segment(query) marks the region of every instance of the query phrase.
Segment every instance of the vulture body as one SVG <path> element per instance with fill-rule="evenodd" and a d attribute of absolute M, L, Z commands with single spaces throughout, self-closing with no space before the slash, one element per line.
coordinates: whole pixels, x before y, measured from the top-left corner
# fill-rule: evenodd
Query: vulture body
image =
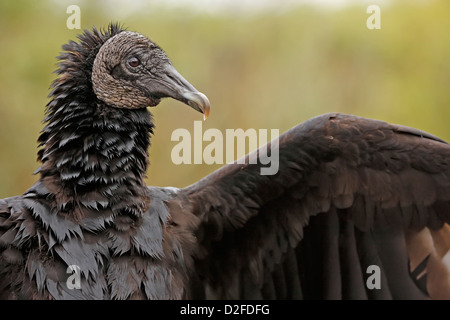
<path fill-rule="evenodd" d="M 148 151 L 153 125 L 148 106 L 156 106 L 163 97 L 173 97 L 208 115 L 210 102 L 178 73 L 160 48 L 142 35 L 124 30 L 119 25 L 110 25 L 105 31 L 86 31 L 79 39 L 64 46 L 45 119 L 46 125 L 39 138 L 40 180 L 22 195 L 0 200 L 0 298 L 5 299 L 429 299 L 450 299 L 450 146 L 440 139 L 419 130 L 354 116 L 334 113 L 319 116 L 297 126 L 280 136 L 278 142 L 267 146 L 279 154 L 279 171 L 274 175 L 261 175 L 261 156 L 258 150 L 246 156 L 245 161 L 227 165 L 194 184 L 183 189 L 148 187 L 143 182 L 148 163 Z M 374 270 L 379 272 L 379 283 L 372 286 Z M 75 287 L 71 281 L 78 275 L 79 283 Z"/>

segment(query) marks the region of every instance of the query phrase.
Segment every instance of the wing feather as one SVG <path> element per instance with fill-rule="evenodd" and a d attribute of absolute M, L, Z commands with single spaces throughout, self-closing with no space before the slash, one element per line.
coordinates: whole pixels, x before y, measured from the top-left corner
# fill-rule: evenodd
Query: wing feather
<path fill-rule="evenodd" d="M 428 280 L 428 292 L 421 290 L 411 268 L 423 261 L 424 250 L 410 243 L 410 235 L 429 229 L 436 239 L 424 252 L 433 255 L 424 272 L 450 275 L 450 227 L 450 146 L 440 139 L 419 130 L 354 116 L 332 113 L 313 118 L 281 135 L 272 152 L 279 152 L 279 172 L 271 176 L 259 175 L 262 164 L 253 162 L 259 153 L 255 151 L 239 162 L 227 165 L 196 183 L 179 191 L 187 199 L 185 205 L 201 220 L 193 230 L 197 237 L 199 255 L 195 259 L 196 269 L 202 272 L 200 283 L 191 284 L 217 298 L 324 298 L 337 299 L 408 298 L 415 299 L 448 297 L 450 288 Z M 382 289 L 372 290 L 367 287 L 367 267 L 372 264 L 380 267 Z"/>

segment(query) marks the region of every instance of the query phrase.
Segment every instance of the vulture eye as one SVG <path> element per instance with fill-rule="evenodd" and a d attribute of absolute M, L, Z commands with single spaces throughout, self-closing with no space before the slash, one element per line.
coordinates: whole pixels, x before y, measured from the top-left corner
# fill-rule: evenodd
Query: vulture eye
<path fill-rule="evenodd" d="M 139 59 L 135 57 L 132 57 L 128 59 L 128 62 L 129 66 L 130 66 L 134 68 L 140 65 L 141 63 Z"/>

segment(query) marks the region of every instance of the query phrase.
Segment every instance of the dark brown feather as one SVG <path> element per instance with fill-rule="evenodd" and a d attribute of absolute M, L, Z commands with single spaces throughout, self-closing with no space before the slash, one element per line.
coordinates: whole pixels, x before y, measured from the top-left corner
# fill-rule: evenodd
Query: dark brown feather
<path fill-rule="evenodd" d="M 348 115 L 326 114 L 307 121 L 282 135 L 279 142 L 280 171 L 269 179 L 259 175 L 259 165 L 248 164 L 248 159 L 256 156 L 256 152 L 248 156 L 244 164 L 230 164 L 180 192 L 189 196 L 194 213 L 203 220 L 197 231 L 200 246 L 206 247 L 209 253 L 196 260 L 197 269 L 204 274 L 203 284 L 215 297 L 230 298 L 242 298 L 241 294 L 233 295 L 226 291 L 227 279 L 236 274 L 249 274 L 266 298 L 287 297 L 301 296 L 294 288 L 287 292 L 276 289 L 280 274 L 276 266 L 288 260 L 286 252 L 296 250 L 298 269 L 291 274 L 284 274 L 285 279 L 300 275 L 302 298 L 362 299 L 377 298 L 421 299 L 427 297 L 427 292 L 421 291 L 407 263 L 416 256 L 414 249 L 406 251 L 407 233 L 425 229 L 444 230 L 450 221 L 450 146 L 441 140 L 418 130 Z M 366 269 L 371 263 L 381 267 L 383 288 L 380 292 L 366 288 Z M 443 281 L 438 294 L 431 298 L 450 298 L 450 282 Z M 221 238 L 208 236 L 209 230 L 220 230 L 222 225 L 227 227 Z M 449 274 L 450 266 L 442 258 L 440 262 Z M 447 244 L 441 257 L 448 253 L 450 248 Z M 246 199 L 251 199 L 252 206 L 245 206 Z M 240 223 L 229 223 L 238 216 Z M 264 282 L 259 282 L 260 274 L 264 275 Z"/>

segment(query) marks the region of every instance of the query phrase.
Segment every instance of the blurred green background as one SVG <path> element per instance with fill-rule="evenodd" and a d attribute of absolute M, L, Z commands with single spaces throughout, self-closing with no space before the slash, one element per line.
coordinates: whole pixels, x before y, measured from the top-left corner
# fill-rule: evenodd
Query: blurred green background
<path fill-rule="evenodd" d="M 266 6 L 252 8 L 251 1 L 232 2 L 223 9 L 213 6 L 216 0 L 202 1 L 194 9 L 186 0 L 174 5 L 172 1 L 131 1 L 124 5 L 122 1 L 19 1 L 1 0 L 0 5 L 0 198 L 21 194 L 38 178 L 31 173 L 40 165 L 36 162 L 37 145 L 36 140 L 40 132 L 50 83 L 56 77 L 52 72 L 63 43 L 75 38 L 81 30 L 68 30 L 66 7 L 75 3 L 81 7 L 81 28 L 102 27 L 113 21 L 120 21 L 129 29 L 147 35 L 166 51 L 179 72 L 210 99 L 212 106 L 210 118 L 203 124 L 203 130 L 216 127 L 224 132 L 228 128 L 280 129 L 280 133 L 316 115 L 334 111 L 354 114 L 419 128 L 450 141 L 450 18 L 450 4 L 449 0 L 433 1 L 353 1 L 351 5 L 335 6 L 303 4 L 292 5 L 295 1 L 262 1 Z M 166 100 L 153 110 L 157 129 L 152 141 L 148 185 L 184 187 L 217 169 L 220 165 L 174 165 L 171 160 L 171 150 L 176 143 L 169 140 L 174 129 L 185 128 L 193 133 L 193 121 L 202 119 L 201 115 L 177 101 Z M 368 30 L 366 7 L 377 3 L 381 9 L 381 30 Z"/>

